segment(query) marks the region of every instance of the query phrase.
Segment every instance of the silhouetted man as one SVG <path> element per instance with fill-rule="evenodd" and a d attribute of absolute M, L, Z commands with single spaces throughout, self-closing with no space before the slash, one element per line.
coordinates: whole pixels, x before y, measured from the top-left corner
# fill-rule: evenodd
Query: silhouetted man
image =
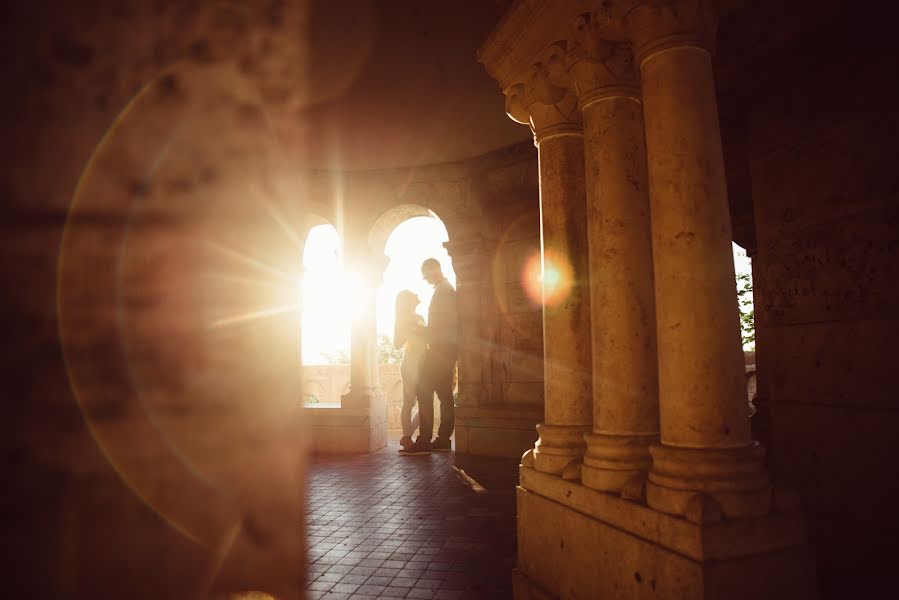
<path fill-rule="evenodd" d="M 453 375 L 457 356 L 458 338 L 458 313 L 455 289 L 443 275 L 439 262 L 431 257 L 422 263 L 422 277 L 435 288 L 429 308 L 426 335 L 428 346 L 422 365 L 418 397 L 420 422 L 420 435 L 412 447 L 402 453 L 411 454 L 422 454 L 432 451 L 451 451 L 450 437 L 454 431 Z M 441 423 L 438 430 L 437 438 L 432 441 L 434 410 L 433 396 L 435 391 L 440 402 Z"/>

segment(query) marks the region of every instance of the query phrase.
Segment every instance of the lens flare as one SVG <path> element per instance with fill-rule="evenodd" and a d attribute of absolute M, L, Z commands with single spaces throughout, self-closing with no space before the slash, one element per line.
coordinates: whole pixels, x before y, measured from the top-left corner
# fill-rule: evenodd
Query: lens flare
<path fill-rule="evenodd" d="M 532 256 L 524 265 L 522 275 L 522 286 L 528 296 L 533 302 L 548 306 L 556 306 L 565 300 L 570 294 L 573 282 L 573 271 L 569 259 L 559 253 L 551 251 L 544 251 L 542 262 L 539 254 Z"/>

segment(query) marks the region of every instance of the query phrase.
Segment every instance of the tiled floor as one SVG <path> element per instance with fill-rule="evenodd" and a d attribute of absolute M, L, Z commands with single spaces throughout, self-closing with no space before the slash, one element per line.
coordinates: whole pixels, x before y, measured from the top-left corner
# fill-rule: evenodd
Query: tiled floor
<path fill-rule="evenodd" d="M 462 599 L 511 597 L 511 576 L 515 551 L 515 509 L 514 490 L 517 460 L 476 459 L 445 453 L 409 457 L 397 455 L 398 445 L 393 441 L 388 448 L 370 455 L 314 458 L 309 484 L 307 597 L 332 599 L 369 598 Z M 487 489 L 478 492 L 456 472 L 460 467 Z"/>

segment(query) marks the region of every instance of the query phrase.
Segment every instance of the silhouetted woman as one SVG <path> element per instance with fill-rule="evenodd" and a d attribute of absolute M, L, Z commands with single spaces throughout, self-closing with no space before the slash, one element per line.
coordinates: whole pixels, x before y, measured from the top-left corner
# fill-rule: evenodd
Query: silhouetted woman
<path fill-rule="evenodd" d="M 401 413 L 402 436 L 400 443 L 403 448 L 408 450 L 413 444 L 412 435 L 419 425 L 418 410 L 412 411 L 415 407 L 421 363 L 427 347 L 425 339 L 425 320 L 414 311 L 420 301 L 416 294 L 408 290 L 403 290 L 397 295 L 395 309 L 395 321 L 394 344 L 396 348 L 403 348 L 403 358 L 401 364 L 401 373 L 403 392 L 403 402 Z"/>

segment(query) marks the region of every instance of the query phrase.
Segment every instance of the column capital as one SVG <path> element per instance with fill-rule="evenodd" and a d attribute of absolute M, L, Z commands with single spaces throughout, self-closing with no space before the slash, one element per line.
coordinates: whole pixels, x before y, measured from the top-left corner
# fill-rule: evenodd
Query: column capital
<path fill-rule="evenodd" d="M 617 11 L 618 15 L 606 13 L 606 19 L 619 16 L 629 39 L 634 45 L 637 62 L 641 64 L 649 57 L 659 52 L 673 48 L 684 47 L 696 47 L 712 52 L 718 23 L 718 17 L 711 0 L 621 0 L 605 11 Z"/>
<path fill-rule="evenodd" d="M 604 35 L 604 22 L 591 12 L 577 16 L 573 25 L 573 36 L 574 44 L 567 57 L 568 70 L 577 95 L 581 110 L 599 100 L 611 97 L 625 97 L 639 100 L 639 83 L 634 63 L 632 47 L 627 43 L 610 39 Z"/>
<path fill-rule="evenodd" d="M 567 50 L 566 43 L 560 42 L 547 48 L 525 73 L 522 80 L 506 89 L 506 112 L 513 121 L 529 125 L 534 133 L 536 145 L 546 138 L 564 135 L 582 135 L 582 126 L 572 83 L 568 74 L 566 59 Z"/>

